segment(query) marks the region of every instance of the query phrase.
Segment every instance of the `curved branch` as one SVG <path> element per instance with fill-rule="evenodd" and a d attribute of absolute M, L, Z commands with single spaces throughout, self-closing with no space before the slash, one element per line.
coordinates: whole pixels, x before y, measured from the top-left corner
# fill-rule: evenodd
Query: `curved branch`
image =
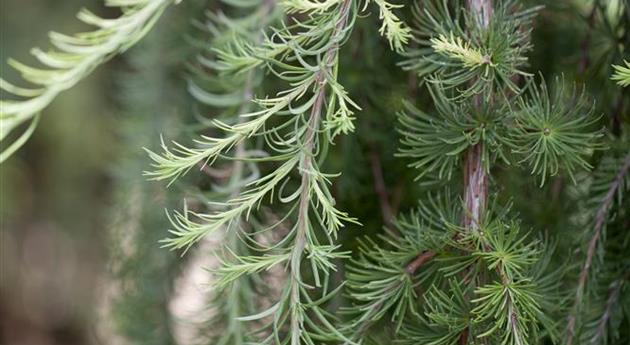
<path fill-rule="evenodd" d="M 301 345 L 302 317 L 298 311 L 292 309 L 300 307 L 300 287 L 301 283 L 300 274 L 300 268 L 306 244 L 306 237 L 309 224 L 308 215 L 311 202 L 312 172 L 314 151 L 326 95 L 326 75 L 330 74 L 331 65 L 338 55 L 339 43 L 334 43 L 325 54 L 323 67 L 316 74 L 315 83 L 318 87 L 308 122 L 303 149 L 300 160 L 300 167 L 301 181 L 295 244 L 291 252 L 290 275 L 291 330 L 291 345 Z M 351 0 L 344 0 L 341 6 L 338 19 L 330 39 L 335 39 L 342 33 L 347 22 Z"/>
<path fill-rule="evenodd" d="M 0 89 L 21 98 L 17 100 L 0 100 L 0 142 L 21 125 L 34 119 L 62 92 L 71 88 L 91 73 L 94 69 L 114 56 L 127 50 L 147 34 L 168 6 L 182 0 L 136 0 L 120 1 L 110 0 L 105 3 L 110 6 L 125 9 L 120 17 L 115 19 L 103 19 L 86 10 L 82 10 L 77 16 L 83 22 L 97 27 L 95 31 L 70 36 L 52 32 L 50 36 L 51 43 L 57 49 L 46 52 L 36 47 L 31 52 L 46 68 L 31 67 L 10 59 L 9 64 L 19 72 L 23 78 L 37 88 L 23 88 L 15 86 L 0 78 Z M 0 155 L 0 164 L 19 148 L 12 145 Z M 29 137 L 22 135 L 15 143 L 23 144 Z"/>

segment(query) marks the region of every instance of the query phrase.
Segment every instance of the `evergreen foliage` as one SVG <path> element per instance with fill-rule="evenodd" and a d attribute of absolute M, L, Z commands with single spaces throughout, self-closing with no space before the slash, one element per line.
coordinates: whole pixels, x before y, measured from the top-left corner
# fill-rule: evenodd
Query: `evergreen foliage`
<path fill-rule="evenodd" d="M 144 178 L 165 183 L 146 185 L 124 174 L 116 175 L 122 190 L 139 190 L 140 198 L 123 195 L 120 201 L 132 211 L 138 200 L 149 208 L 139 216 L 151 225 L 165 219 L 154 214 L 151 190 L 170 187 L 187 195 L 182 210 L 167 211 L 170 229 L 160 246 L 185 254 L 210 235 L 221 239 L 211 255 L 218 257 L 207 307 L 212 317 L 200 327 L 199 344 L 419 344 L 444 345 L 625 344 L 630 339 L 629 236 L 630 143 L 627 48 L 630 43 L 630 1 L 576 1 L 561 7 L 553 2 L 504 0 L 429 0 L 418 2 L 335 0 L 226 0 L 210 3 L 204 17 L 191 20 L 197 32 L 185 38 L 198 55 L 174 54 L 186 77 L 186 88 L 192 99 L 190 125 L 175 134 L 159 109 L 151 107 L 161 96 L 165 75 L 150 72 L 168 65 L 150 46 L 138 47 L 134 63 L 143 81 L 164 77 L 145 89 L 133 77 L 120 86 L 130 112 L 139 119 L 125 135 L 129 146 L 144 146 L 151 164 L 133 154 L 120 167 L 134 172 L 144 163 Z M 73 36 L 51 35 L 52 44 L 61 52 L 32 51 L 49 70 L 34 69 L 12 62 L 26 80 L 43 88 L 23 89 L 2 80 L 2 88 L 21 99 L 2 102 L 2 139 L 27 122 L 32 124 L 2 152 L 2 162 L 31 136 L 40 113 L 60 92 L 72 86 L 113 55 L 125 51 L 145 35 L 173 0 L 127 0 L 106 2 L 123 10 L 118 19 L 103 19 L 83 10 L 78 17 L 100 30 Z M 137 224 L 136 253 L 127 258 L 132 265 L 151 261 L 146 269 L 123 269 L 120 279 L 168 287 L 158 295 L 126 296 L 118 306 L 124 333 L 134 342 L 170 343 L 168 331 L 153 338 L 138 337 L 130 321 L 168 328 L 169 318 L 161 308 L 162 321 L 132 320 L 124 315 L 153 303 L 164 308 L 177 264 L 170 250 L 158 249 L 156 234 Z M 555 36 L 580 38 L 581 46 L 572 53 L 546 46 Z M 159 148 L 145 136 L 158 126 L 163 134 Z M 571 70 L 552 58 L 577 60 Z"/>

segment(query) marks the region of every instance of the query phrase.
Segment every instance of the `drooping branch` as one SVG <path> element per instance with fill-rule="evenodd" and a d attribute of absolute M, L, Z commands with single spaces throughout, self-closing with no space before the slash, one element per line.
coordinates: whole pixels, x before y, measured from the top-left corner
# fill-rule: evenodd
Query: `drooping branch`
<path fill-rule="evenodd" d="M 613 180 L 607 192 L 603 198 L 595 216 L 595 223 L 592 236 L 587 249 L 586 258 L 580 273 L 572 313 L 569 315 L 566 332 L 566 345 L 572 345 L 575 334 L 575 330 L 578 311 L 582 301 L 591 266 L 592 265 L 596 250 L 600 241 L 602 232 L 608 218 L 608 213 L 616 195 L 621 185 L 623 180 L 630 169 L 630 153 L 625 158 L 624 163 Z"/>
<path fill-rule="evenodd" d="M 309 226 L 308 215 L 310 207 L 310 195 L 311 181 L 310 170 L 312 167 L 312 155 L 314 146 L 314 142 L 320 122 L 321 110 L 325 96 L 323 87 L 318 94 L 310 115 L 304 148 L 305 152 L 302 154 L 301 165 L 301 171 L 302 177 L 300 187 L 301 188 L 295 243 L 291 255 L 291 303 L 294 307 L 300 304 L 300 266 L 306 243 L 306 234 Z M 291 311 L 291 345 L 300 345 L 300 340 L 301 320 L 297 312 Z"/>
<path fill-rule="evenodd" d="M 304 136 L 303 149 L 300 160 L 300 168 L 301 180 L 295 243 L 291 253 L 290 299 L 292 308 L 297 308 L 300 304 L 300 291 L 301 285 L 300 268 L 306 244 L 306 237 L 309 225 L 309 211 L 311 203 L 312 172 L 314 152 L 323 109 L 326 98 L 326 76 L 330 74 L 331 66 L 338 54 L 339 44 L 335 41 L 325 54 L 322 68 L 317 73 L 315 77 L 315 85 L 318 85 L 314 103 L 311 110 L 306 131 Z M 331 39 L 336 39 L 343 33 L 348 18 L 351 0 L 344 0 L 340 8 L 339 15 L 334 29 L 331 35 Z M 296 310 L 291 310 L 291 345 L 301 345 L 301 333 L 303 320 L 300 313 Z"/>
<path fill-rule="evenodd" d="M 61 93 L 73 87 L 89 75 L 98 67 L 116 55 L 125 52 L 139 41 L 150 31 L 167 7 L 180 2 L 182 0 L 158 0 L 152 1 L 134 0 L 108 2 L 109 6 L 121 8 L 122 13 L 118 18 L 112 19 L 102 18 L 85 9 L 80 11 L 77 16 L 81 21 L 97 28 L 92 31 L 70 36 L 54 32 L 49 35 L 51 43 L 55 48 L 49 51 L 35 48 L 30 51 L 44 67 L 31 67 L 15 60 L 8 61 L 31 86 L 25 88 L 16 86 L 0 78 L 0 89 L 20 99 L 17 100 L 0 99 L 0 141 L 4 141 L 22 125 L 31 122 L 29 128 L 10 144 L 0 151 L 0 163 L 6 160 L 26 142 L 35 129 L 41 112 Z"/>

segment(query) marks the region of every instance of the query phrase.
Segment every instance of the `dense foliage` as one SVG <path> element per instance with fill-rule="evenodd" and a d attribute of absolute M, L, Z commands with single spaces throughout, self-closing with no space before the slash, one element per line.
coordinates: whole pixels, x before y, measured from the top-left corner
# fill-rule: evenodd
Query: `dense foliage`
<path fill-rule="evenodd" d="M 209 319 L 199 326 L 199 344 L 506 344 L 627 344 L 630 339 L 630 202 L 625 194 L 630 188 L 630 62 L 630 1 L 606 0 L 556 2 L 504 0 L 431 0 L 412 2 L 337 0 L 229 0 L 208 3 L 204 19 L 191 14 L 192 32 L 178 25 L 168 35 L 157 19 L 177 0 L 107 0 L 108 5 L 120 8 L 121 17 L 106 20 L 84 10 L 77 17 L 98 30 L 69 36 L 51 32 L 52 51 L 32 50 L 44 69 L 10 62 L 33 87 L 19 87 L 2 80 L 0 85 L 10 98 L 1 102 L 1 138 L 5 142 L 0 161 L 6 160 L 33 134 L 42 110 L 61 92 L 75 85 L 97 66 L 134 45 L 154 27 L 161 32 L 130 52 L 128 63 L 134 70 L 118 77 L 124 116 L 119 125 L 125 147 L 144 147 L 151 163 L 132 149 L 117 165 L 118 209 L 113 240 L 128 243 L 113 260 L 117 278 L 126 286 L 112 311 L 121 332 L 134 343 L 174 343 L 168 330 L 172 322 L 167 309 L 179 261 L 167 248 L 185 255 L 210 237 L 220 239 L 210 255 L 216 257 L 207 304 Z M 172 97 L 173 72 L 185 75 L 190 104 L 182 105 Z M 170 104 L 193 114 L 176 119 L 168 119 L 157 104 Z M 160 207 L 178 197 L 186 201 L 163 217 Z"/>

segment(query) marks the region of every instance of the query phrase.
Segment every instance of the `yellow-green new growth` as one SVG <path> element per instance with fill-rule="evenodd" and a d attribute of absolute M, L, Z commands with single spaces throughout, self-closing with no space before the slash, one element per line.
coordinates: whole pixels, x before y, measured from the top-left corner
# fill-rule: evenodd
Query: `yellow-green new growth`
<path fill-rule="evenodd" d="M 123 13 L 117 19 L 104 19 L 85 9 L 80 11 L 76 17 L 84 23 L 98 27 L 94 31 L 79 33 L 71 36 L 53 32 L 49 34 L 50 40 L 55 49 L 46 52 L 36 47 L 30 51 L 46 68 L 31 67 L 14 60 L 9 60 L 9 64 L 19 72 L 24 80 L 36 86 L 26 88 L 15 86 L 0 78 L 0 88 L 20 99 L 0 100 L 0 142 L 21 125 L 32 120 L 32 125 L 12 144 L 0 154 L 0 164 L 4 161 L 24 143 L 33 132 L 38 114 L 52 102 L 58 94 L 72 87 L 88 75 L 97 67 L 118 53 L 122 53 L 139 41 L 152 27 L 168 5 L 179 3 L 182 0 L 106 0 L 105 5 L 111 7 L 120 7 Z"/>
<path fill-rule="evenodd" d="M 458 60 L 466 67 L 473 68 L 486 64 L 493 65 L 489 57 L 482 54 L 479 50 L 472 48 L 470 44 L 466 42 L 459 37 L 455 37 L 451 32 L 450 37 L 441 34 L 438 38 L 433 38 L 430 40 L 432 48 L 438 53 L 453 59 Z"/>
<path fill-rule="evenodd" d="M 287 13 L 306 13 L 319 14 L 323 13 L 327 11 L 331 8 L 341 3 L 343 0 L 325 0 L 321 2 L 317 1 L 305 0 L 284 0 L 280 2 L 285 9 L 286 9 Z"/>
<path fill-rule="evenodd" d="M 624 60 L 625 66 L 621 65 L 613 65 L 614 71 L 616 72 L 612 75 L 611 80 L 616 81 L 619 86 L 625 87 L 630 86 L 630 62 Z"/>
<path fill-rule="evenodd" d="M 378 33 L 386 37 L 390 45 L 390 48 L 399 53 L 403 51 L 404 47 L 408 42 L 411 37 L 411 30 L 394 14 L 392 10 L 404 7 L 403 5 L 395 5 L 383 0 L 373 0 L 379 6 L 379 18 L 383 21 Z"/>

